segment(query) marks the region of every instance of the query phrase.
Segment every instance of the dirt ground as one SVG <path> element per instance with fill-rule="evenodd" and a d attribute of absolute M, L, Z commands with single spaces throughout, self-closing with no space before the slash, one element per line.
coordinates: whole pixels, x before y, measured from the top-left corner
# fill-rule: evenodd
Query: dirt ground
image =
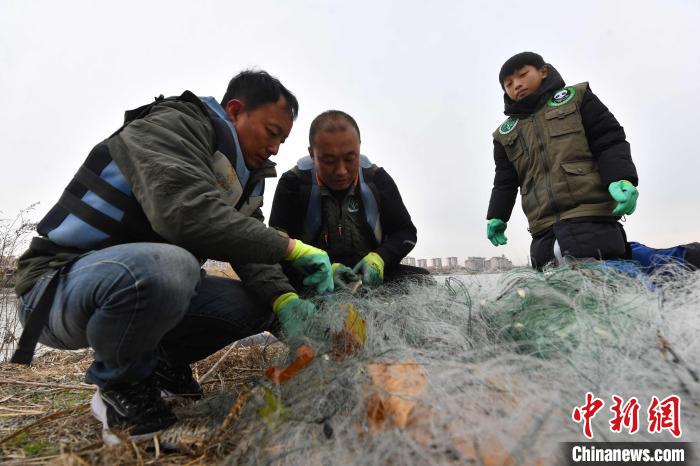
<path fill-rule="evenodd" d="M 206 398 L 198 403 L 170 401 L 180 421 L 156 440 L 135 444 L 127 441 L 116 447 L 105 447 L 101 435 L 101 425 L 90 413 L 90 400 L 94 392 L 94 386 L 83 383 L 84 372 L 91 362 L 89 351 L 68 352 L 50 351 L 36 358 L 30 367 L 6 363 L 0 364 L 0 464 L 46 464 L 69 465 L 100 464 L 164 464 L 191 465 L 215 463 L 236 447 L 232 442 L 235 437 L 231 421 L 245 401 L 245 395 L 268 366 L 278 364 L 285 356 L 286 349 L 281 343 L 240 348 L 225 348 L 193 366 L 194 374 L 202 383 Z"/>

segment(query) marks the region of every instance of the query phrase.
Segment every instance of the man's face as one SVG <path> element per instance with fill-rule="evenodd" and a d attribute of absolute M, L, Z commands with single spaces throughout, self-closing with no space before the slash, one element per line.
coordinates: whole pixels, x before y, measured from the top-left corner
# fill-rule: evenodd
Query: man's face
<path fill-rule="evenodd" d="M 342 130 L 331 132 L 319 131 L 315 136 L 313 146 L 309 148 L 309 153 L 312 159 L 318 176 L 325 186 L 334 191 L 344 191 L 352 185 L 359 173 L 360 151 L 360 139 L 354 128 L 349 127 Z"/>
<path fill-rule="evenodd" d="M 506 93 L 512 100 L 517 101 L 521 100 L 536 91 L 540 86 L 542 82 L 547 76 L 548 71 L 546 65 L 539 69 L 531 65 L 527 65 L 520 68 L 510 75 L 505 78 L 503 83 Z"/>
<path fill-rule="evenodd" d="M 288 136 L 293 124 L 291 115 L 287 109 L 287 102 L 283 96 L 277 102 L 266 103 L 249 112 L 246 108 L 244 102 L 236 99 L 230 100 L 226 107 L 226 111 L 237 133 L 239 142 L 246 165 L 249 169 L 253 170 L 261 167 L 272 155 L 276 155 L 280 146 Z"/>

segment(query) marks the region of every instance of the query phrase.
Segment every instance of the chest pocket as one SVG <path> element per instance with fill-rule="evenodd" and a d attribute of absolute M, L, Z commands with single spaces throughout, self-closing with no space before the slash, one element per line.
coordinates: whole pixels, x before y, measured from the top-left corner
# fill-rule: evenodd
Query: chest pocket
<path fill-rule="evenodd" d="M 597 164 L 592 160 L 576 160 L 560 164 L 566 175 L 566 179 L 571 197 L 575 203 L 579 204 L 584 203 L 596 203 L 609 202 L 611 198 L 602 182 Z"/>
<path fill-rule="evenodd" d="M 502 144 L 506 152 L 509 161 L 514 162 L 522 156 L 524 152 L 524 147 L 522 139 L 519 135 L 517 131 L 512 131 L 511 133 L 506 135 L 502 137 Z"/>
<path fill-rule="evenodd" d="M 556 108 L 546 111 L 545 118 L 550 137 L 555 137 L 575 132 L 582 131 L 583 127 L 580 116 L 578 112 L 575 103 L 558 108 Z"/>

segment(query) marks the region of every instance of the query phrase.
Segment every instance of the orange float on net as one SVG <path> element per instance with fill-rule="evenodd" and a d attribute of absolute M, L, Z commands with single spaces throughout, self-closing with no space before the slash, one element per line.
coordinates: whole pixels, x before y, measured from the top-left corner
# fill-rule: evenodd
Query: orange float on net
<path fill-rule="evenodd" d="M 297 348 L 296 353 L 296 357 L 286 368 L 270 367 L 265 371 L 267 378 L 276 383 L 283 383 L 289 380 L 298 372 L 308 365 L 315 358 L 315 352 L 307 343 Z"/>

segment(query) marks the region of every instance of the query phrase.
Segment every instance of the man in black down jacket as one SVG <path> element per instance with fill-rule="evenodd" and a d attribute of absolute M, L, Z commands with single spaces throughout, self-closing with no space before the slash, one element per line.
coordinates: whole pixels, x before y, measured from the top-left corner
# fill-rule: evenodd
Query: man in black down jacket
<path fill-rule="evenodd" d="M 375 286 L 400 276 L 428 273 L 424 269 L 400 265 L 400 261 L 414 248 L 417 237 L 416 229 L 393 180 L 385 170 L 370 162 L 368 158 L 360 154 L 360 130 L 354 119 L 344 111 L 331 110 L 318 115 L 311 124 L 309 138 L 309 156 L 301 158 L 295 167 L 282 175 L 275 193 L 270 219 L 270 225 L 293 236 L 298 234 L 310 243 L 327 251 L 332 261 L 336 287 L 361 279 L 364 285 Z M 297 288 L 302 285 L 296 272 L 288 268 L 284 268 Z"/>

